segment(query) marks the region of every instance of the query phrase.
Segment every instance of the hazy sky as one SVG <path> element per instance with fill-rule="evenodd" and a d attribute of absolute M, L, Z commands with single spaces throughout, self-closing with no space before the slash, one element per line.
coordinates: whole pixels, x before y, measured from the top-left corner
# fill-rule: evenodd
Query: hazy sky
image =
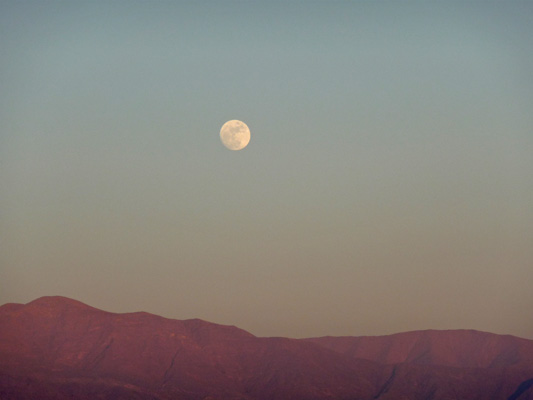
<path fill-rule="evenodd" d="M 70 2 L 0 1 L 0 302 L 27 302 L 44 295 L 64 295 L 112 312 L 146 311 L 176 319 L 196 318 L 238 326 L 260 336 L 375 335 L 411 330 L 468 328 L 533 338 L 533 2 L 520 2 L 267 2 Z M 253 133 L 249 146 L 242 151 L 228 151 L 218 139 L 221 125 L 232 118 L 244 121 Z"/>

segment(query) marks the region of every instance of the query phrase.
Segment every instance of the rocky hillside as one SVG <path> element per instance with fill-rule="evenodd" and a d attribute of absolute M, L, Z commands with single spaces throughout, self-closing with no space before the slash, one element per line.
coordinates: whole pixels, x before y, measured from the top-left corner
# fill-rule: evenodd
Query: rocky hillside
<path fill-rule="evenodd" d="M 0 307 L 0 400 L 42 399 L 118 399 L 185 400 L 229 399 L 251 400 L 388 399 L 426 399 L 533 400 L 533 341 L 473 331 L 426 331 L 371 338 L 320 338 L 300 340 L 283 338 L 260 338 L 235 327 L 219 325 L 199 320 L 172 320 L 145 313 L 114 314 L 96 309 L 71 299 L 59 297 L 44 297 L 27 304 L 7 304 Z"/>

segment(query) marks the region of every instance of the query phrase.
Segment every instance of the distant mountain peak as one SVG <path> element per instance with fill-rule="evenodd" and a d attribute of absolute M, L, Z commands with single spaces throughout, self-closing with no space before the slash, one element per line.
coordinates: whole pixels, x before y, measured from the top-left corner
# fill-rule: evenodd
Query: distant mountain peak
<path fill-rule="evenodd" d="M 96 309 L 88 305 L 77 300 L 62 296 L 43 296 L 32 301 L 26 304 L 27 306 L 35 305 L 43 307 L 58 307 L 65 306 L 81 308 L 87 308 Z"/>

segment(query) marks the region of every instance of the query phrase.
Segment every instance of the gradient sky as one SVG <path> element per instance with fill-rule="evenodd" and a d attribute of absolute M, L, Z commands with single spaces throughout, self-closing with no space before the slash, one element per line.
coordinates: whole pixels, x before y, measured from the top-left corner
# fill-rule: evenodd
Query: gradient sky
<path fill-rule="evenodd" d="M 533 338 L 533 3 L 529 2 L 143 2 L 4 1 L 0 1 L 0 303 L 25 303 L 44 295 L 64 295 L 112 312 L 146 311 L 176 319 L 197 318 L 240 327 L 260 336 L 374 335 L 421 329 L 474 329 Z M 231 118 L 245 121 L 253 134 L 248 148 L 237 152 L 227 150 L 218 139 L 221 125 Z"/>

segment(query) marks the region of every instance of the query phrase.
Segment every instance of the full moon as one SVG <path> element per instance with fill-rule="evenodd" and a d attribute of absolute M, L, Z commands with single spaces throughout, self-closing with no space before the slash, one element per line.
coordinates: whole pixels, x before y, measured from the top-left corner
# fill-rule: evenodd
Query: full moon
<path fill-rule="evenodd" d="M 220 131 L 220 136 L 221 140 L 225 147 L 231 150 L 240 150 L 246 147 L 250 140 L 250 131 L 248 127 L 244 122 L 237 120 L 230 120 L 223 125 Z"/>

